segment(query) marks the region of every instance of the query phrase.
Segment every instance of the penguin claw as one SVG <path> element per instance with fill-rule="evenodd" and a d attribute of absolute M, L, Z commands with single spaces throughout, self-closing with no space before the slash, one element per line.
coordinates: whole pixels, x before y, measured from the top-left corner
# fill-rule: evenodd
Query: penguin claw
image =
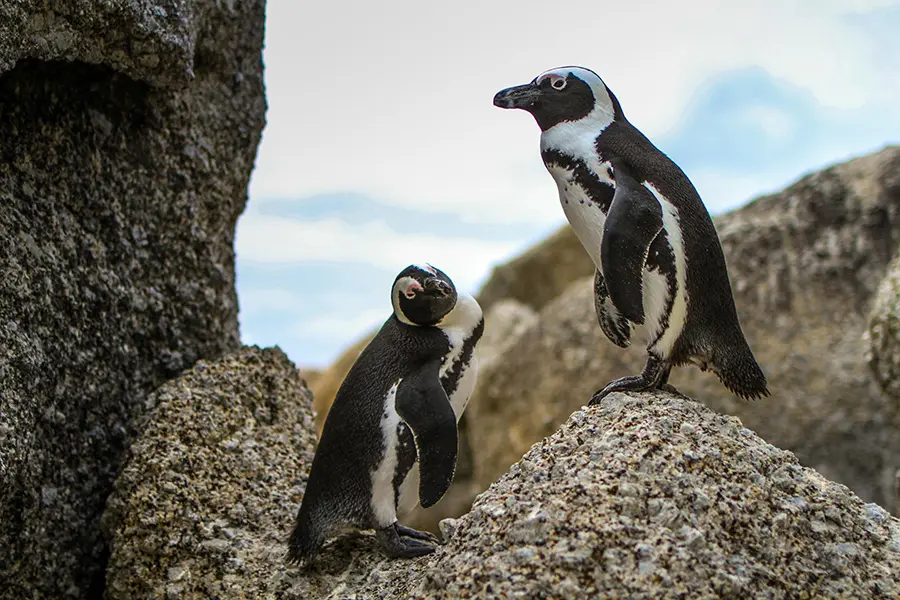
<path fill-rule="evenodd" d="M 398 534 L 403 537 L 421 540 L 435 544 L 440 544 L 440 540 L 436 536 L 429 532 L 421 531 L 396 523 L 395 528 Z"/>
<path fill-rule="evenodd" d="M 435 552 L 437 546 L 422 540 L 426 539 L 407 535 L 400 537 L 407 532 L 413 532 L 417 535 L 428 535 L 422 532 L 402 526 L 396 523 L 376 531 L 377 537 L 385 553 L 392 558 L 414 558 Z"/>

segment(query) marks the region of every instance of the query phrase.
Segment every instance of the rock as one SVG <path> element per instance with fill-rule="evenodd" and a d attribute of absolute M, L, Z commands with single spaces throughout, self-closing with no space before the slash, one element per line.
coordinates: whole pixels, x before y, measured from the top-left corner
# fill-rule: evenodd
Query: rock
<path fill-rule="evenodd" d="M 494 268 L 488 280 L 478 294 L 478 300 L 486 309 L 503 299 L 513 299 L 537 311 L 554 299 L 574 281 L 594 273 L 594 265 L 567 224 L 549 237 L 521 255 L 504 264 Z"/>
<path fill-rule="evenodd" d="M 870 303 L 900 238 L 900 148 L 894 147 L 807 176 L 780 193 L 757 199 L 749 205 L 715 220 L 728 262 L 740 319 L 747 337 L 770 382 L 771 397 L 749 404 L 729 394 L 713 375 L 688 366 L 673 371 L 671 382 L 682 391 L 719 411 L 740 416 L 746 425 L 770 442 L 796 452 L 801 462 L 848 486 L 866 500 L 893 507 L 895 470 L 900 466 L 900 431 L 896 419 L 896 401 L 881 393 L 866 366 L 864 333 L 868 327 Z M 639 372 L 647 356 L 640 345 L 625 351 L 609 343 L 596 323 L 589 276 L 578 282 L 541 310 L 537 322 L 517 338 L 515 346 L 481 372 L 479 386 L 467 412 L 478 481 L 483 489 L 520 457 L 529 446 L 550 433 L 597 389 L 614 378 Z"/>
<path fill-rule="evenodd" d="M 477 347 L 480 368 L 485 368 L 500 357 L 515 344 L 518 337 L 537 323 L 537 313 L 527 305 L 512 299 L 504 299 L 496 302 L 488 309 L 485 319 L 491 325 L 486 327 L 483 336 Z"/>
<path fill-rule="evenodd" d="M 107 555 L 97 525 L 135 419 L 144 412 L 148 393 L 201 358 L 214 357 L 239 346 L 232 243 L 235 222 L 242 210 L 265 113 L 261 56 L 264 14 L 263 0 L 238 3 L 207 1 L 63 0 L 3 2 L 0 13 L 0 286 L 0 598 L 101 596 Z"/>
<path fill-rule="evenodd" d="M 327 580 L 345 582 L 327 594 L 311 594 L 306 598 L 596 598 L 803 598 L 896 598 L 900 591 L 900 522 L 876 505 L 868 505 L 842 485 L 829 481 L 813 470 L 801 466 L 794 455 L 768 444 L 733 417 L 720 415 L 688 398 L 660 392 L 611 395 L 602 406 L 575 411 L 559 431 L 533 446 L 525 456 L 475 501 L 472 511 L 446 527 L 451 539 L 433 555 L 411 561 L 388 561 L 371 558 L 367 541 L 341 541 L 322 552 L 329 566 L 320 573 L 290 573 L 294 587 L 286 597 L 295 597 Z M 341 581 L 336 565 L 349 565 Z M 357 566 L 360 562 L 371 569 L 367 574 Z"/>
<path fill-rule="evenodd" d="M 111 67 L 133 79 L 157 85 L 185 84 L 194 77 L 194 63 L 197 40 L 203 31 L 205 13 L 211 9 L 218 10 L 215 2 L 181 2 L 174 0 L 153 0 L 147 2 L 104 0 L 60 0 L 50 3 L 39 0 L 26 0 L 20 2 L 4 3 L 0 8 L 0 74 L 10 70 L 22 59 L 38 59 L 42 61 L 75 61 Z"/>
<path fill-rule="evenodd" d="M 886 394 L 900 401 L 900 254 L 891 263 L 876 295 L 869 325 L 869 365 L 878 383 Z"/>
<path fill-rule="evenodd" d="M 282 586 L 288 569 L 283 561 L 286 540 L 299 505 L 314 452 L 315 432 L 310 395 L 294 366 L 279 349 L 249 347 L 214 362 L 202 361 L 183 376 L 162 386 L 150 399 L 154 406 L 130 451 L 102 521 L 111 547 L 106 594 L 108 599 L 177 598 L 266 598 Z"/>
<path fill-rule="evenodd" d="M 306 382 L 307 386 L 311 387 L 317 382 L 318 382 L 323 373 L 321 370 L 309 368 L 300 368 L 301 375 Z"/>
<path fill-rule="evenodd" d="M 559 431 L 533 447 L 507 474 L 478 497 L 470 514 L 441 523 L 446 543 L 434 555 L 413 560 L 384 558 L 370 532 L 345 535 L 328 542 L 311 570 L 285 564 L 285 542 L 303 491 L 316 437 L 309 396 L 296 370 L 278 349 L 248 348 L 215 362 L 202 361 L 184 376 L 163 386 L 153 397 L 154 406 L 131 450 L 103 520 L 112 551 L 106 593 L 108 598 L 232 598 L 265 597 L 314 599 L 377 598 L 585 597 L 690 598 L 796 597 L 814 587 L 820 598 L 894 598 L 900 590 L 900 522 L 876 504 L 866 504 L 846 488 L 800 465 L 792 454 L 769 445 L 734 418 L 720 415 L 692 400 L 663 392 L 610 396 L 602 407 L 578 410 Z"/>

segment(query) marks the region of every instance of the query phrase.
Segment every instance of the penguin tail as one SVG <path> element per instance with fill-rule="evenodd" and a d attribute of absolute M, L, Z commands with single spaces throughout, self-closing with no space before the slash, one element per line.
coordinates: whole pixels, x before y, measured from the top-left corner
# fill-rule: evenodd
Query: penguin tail
<path fill-rule="evenodd" d="M 326 530 L 325 523 L 320 519 L 316 519 L 306 505 L 301 505 L 293 530 L 288 541 L 288 548 L 287 559 L 290 563 L 308 566 L 314 559 L 326 540 Z"/>
<path fill-rule="evenodd" d="M 745 340 L 740 336 L 739 342 L 727 345 L 714 353 L 713 365 L 717 376 L 725 387 L 731 392 L 745 400 L 754 400 L 769 396 L 766 377 Z"/>

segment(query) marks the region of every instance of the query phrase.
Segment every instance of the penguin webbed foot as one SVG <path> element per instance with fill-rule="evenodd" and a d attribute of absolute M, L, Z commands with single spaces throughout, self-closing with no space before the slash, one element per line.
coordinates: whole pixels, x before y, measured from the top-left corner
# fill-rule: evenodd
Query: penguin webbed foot
<path fill-rule="evenodd" d="M 425 531 L 420 531 L 403 525 L 398 522 L 395 525 L 396 530 L 400 536 L 415 539 L 421 540 L 435 544 L 440 544 L 440 540 L 436 536 L 429 532 Z"/>
<path fill-rule="evenodd" d="M 650 354 L 641 375 L 623 377 L 612 381 L 594 394 L 589 402 L 589 406 L 600 404 L 605 397 L 614 392 L 635 391 L 642 391 L 650 389 L 664 389 L 681 394 L 667 383 L 671 368 L 671 364 L 667 364 Z"/>
<path fill-rule="evenodd" d="M 417 537 L 428 535 L 422 532 L 402 526 L 395 522 L 390 526 L 376 530 L 376 536 L 385 553 L 392 558 L 413 558 L 433 553 L 436 549 L 435 545 L 424 541 L 425 537 Z M 415 536 L 408 534 L 415 531 Z"/>

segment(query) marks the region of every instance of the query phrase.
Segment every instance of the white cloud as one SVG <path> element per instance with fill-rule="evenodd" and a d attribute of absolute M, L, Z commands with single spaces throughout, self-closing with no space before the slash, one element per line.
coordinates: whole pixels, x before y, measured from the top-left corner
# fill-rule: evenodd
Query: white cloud
<path fill-rule="evenodd" d="M 255 289 L 251 288 L 243 291 L 240 296 L 240 311 L 242 315 L 247 315 L 260 313 L 285 312 L 296 310 L 298 306 L 302 305 L 302 299 L 298 294 L 282 289 L 273 288 Z"/>
<path fill-rule="evenodd" d="M 279 217 L 249 213 L 239 222 L 236 239 L 238 260 L 267 263 L 301 263 L 318 262 L 361 263 L 397 272 L 413 262 L 428 262 L 444 270 L 460 289 L 472 290 L 491 265 L 511 257 L 519 248 L 517 243 L 402 233 L 396 232 L 383 222 L 374 221 L 359 225 L 351 225 L 337 219 L 302 221 Z"/>
<path fill-rule="evenodd" d="M 853 109 L 874 101 L 899 105 L 896 86 L 885 86 L 888 74 L 871 57 L 875 44 L 847 21 L 846 14 L 899 4 L 895 2 L 762 0 L 754 3 L 728 3 L 716 0 L 603 4 L 590 0 L 554 4 L 469 2 L 428 3 L 406 0 L 389 4 L 360 2 L 300 3 L 290 0 L 271 0 L 268 4 L 266 63 L 270 111 L 251 190 L 252 203 L 267 197 L 295 197 L 337 190 L 361 191 L 389 203 L 426 209 L 452 211 L 470 220 L 546 222 L 559 216 L 555 187 L 539 161 L 537 127 L 526 113 L 496 109 L 490 99 L 499 88 L 524 82 L 548 67 L 576 63 L 595 68 L 617 93 L 631 119 L 651 137 L 671 129 L 699 84 L 716 72 L 755 65 L 807 89 L 825 106 Z"/>
<path fill-rule="evenodd" d="M 375 329 L 383 323 L 391 313 L 392 309 L 386 298 L 384 307 L 357 311 L 350 315 L 339 313 L 330 313 L 324 312 L 309 319 L 300 320 L 290 326 L 288 331 L 289 335 L 296 335 L 305 337 L 326 335 L 333 338 L 353 340 L 367 332 Z"/>

